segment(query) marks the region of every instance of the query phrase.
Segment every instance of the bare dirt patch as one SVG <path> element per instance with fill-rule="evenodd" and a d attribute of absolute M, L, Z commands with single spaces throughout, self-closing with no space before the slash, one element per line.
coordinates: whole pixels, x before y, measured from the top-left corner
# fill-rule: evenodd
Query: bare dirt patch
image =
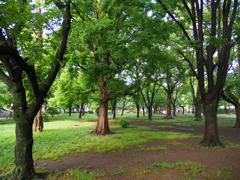
<path fill-rule="evenodd" d="M 135 179 L 144 180 L 154 180 L 161 179 L 165 180 L 174 179 L 194 179 L 198 180 L 205 179 L 240 179 L 240 148 L 232 146 L 240 144 L 240 129 L 235 129 L 227 127 L 219 127 L 219 133 L 221 141 L 227 145 L 227 148 L 218 148 L 216 149 L 202 148 L 196 145 L 200 142 L 201 138 L 196 138 L 176 140 L 155 140 L 142 144 L 140 149 L 139 146 L 132 146 L 122 151 L 115 150 L 105 153 L 88 153 L 70 154 L 67 156 L 61 157 L 61 162 L 40 159 L 35 162 L 35 167 L 37 171 L 54 171 L 58 170 L 63 171 L 72 168 L 78 168 L 81 170 L 104 172 L 106 173 L 106 177 L 101 177 L 101 179 L 120 180 L 131 180 Z M 157 128 L 157 126 L 165 125 L 162 123 L 154 123 L 146 121 L 132 121 L 130 125 L 141 126 L 152 125 L 156 126 L 153 131 L 168 131 L 188 133 L 198 135 L 203 135 L 204 127 L 195 126 L 181 127 L 167 123 L 168 127 L 170 124 L 174 128 Z M 173 168 L 162 168 L 153 166 L 153 163 L 158 163 L 161 162 L 165 162 L 169 164 L 176 164 L 176 162 L 190 162 L 195 163 L 204 167 L 204 170 L 194 169 L 187 166 L 183 169 Z M 152 147 L 165 147 L 157 150 L 145 150 Z M 186 129 L 194 129 L 193 131 L 189 131 Z"/>

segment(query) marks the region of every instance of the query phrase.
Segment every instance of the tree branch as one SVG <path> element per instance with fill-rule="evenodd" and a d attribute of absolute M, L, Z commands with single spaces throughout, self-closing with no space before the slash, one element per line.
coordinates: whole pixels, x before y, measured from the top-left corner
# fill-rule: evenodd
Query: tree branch
<path fill-rule="evenodd" d="M 27 73 L 29 79 L 32 86 L 33 91 L 35 95 L 39 93 L 38 86 L 39 88 L 38 83 L 34 67 L 35 66 L 31 66 L 26 63 L 26 58 L 24 59 L 20 56 L 17 50 L 11 47 L 5 47 L 1 45 L 0 46 L 0 55 L 7 55 L 11 57 L 13 59 L 17 66 L 18 66 L 24 71 Z"/>
<path fill-rule="evenodd" d="M 182 30 L 188 40 L 192 40 L 191 39 L 183 26 L 173 15 L 166 7 L 162 2 L 162 0 L 157 0 L 163 8 L 174 21 L 175 23 L 179 25 L 179 26 Z"/>

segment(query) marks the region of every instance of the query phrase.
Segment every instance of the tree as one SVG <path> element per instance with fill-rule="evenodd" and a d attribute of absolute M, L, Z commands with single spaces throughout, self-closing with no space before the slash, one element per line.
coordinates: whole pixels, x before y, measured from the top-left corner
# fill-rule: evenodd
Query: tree
<path fill-rule="evenodd" d="M 238 12 L 237 9 L 239 5 L 237 0 L 223 0 L 199 1 L 193 0 L 189 1 L 183 0 L 182 3 L 176 3 L 175 5 L 179 7 L 178 10 L 183 10 L 180 14 L 182 18 L 178 18 L 177 13 L 169 12 L 171 11 L 162 0 L 157 0 L 168 14 L 181 29 L 184 35 L 189 42 L 189 46 L 193 47 L 196 52 L 197 72 L 194 72 L 198 80 L 202 102 L 205 109 L 205 130 L 204 137 L 200 144 L 210 147 L 215 146 L 220 146 L 224 147 L 224 145 L 219 139 L 217 121 L 217 108 L 224 86 L 228 69 L 229 59 L 231 49 L 235 43 L 236 37 L 233 32 L 234 21 Z M 179 19 L 183 19 L 191 24 L 191 28 L 193 33 L 193 38 L 189 34 L 190 29 L 185 28 L 183 23 Z M 219 53 L 217 57 L 215 57 L 215 52 Z M 206 81 L 208 85 L 205 85 Z"/>
<path fill-rule="evenodd" d="M 172 107 L 173 111 L 173 114 L 172 112 L 173 116 L 176 116 L 176 111 L 177 103 L 176 105 L 178 97 L 180 89 L 180 87 L 176 87 L 174 92 L 172 96 L 172 101 L 171 101 L 173 109 Z"/>
<path fill-rule="evenodd" d="M 164 65 L 163 66 L 163 70 L 164 76 L 162 86 L 166 93 L 167 97 L 167 114 L 165 118 L 168 119 L 172 119 L 171 107 L 172 103 L 172 96 L 174 91 L 176 87 L 180 85 L 181 81 L 184 79 L 184 74 L 185 72 L 184 67 L 183 67 L 181 62 L 179 62 L 179 60 L 174 58 L 172 54 L 175 52 L 172 50 L 168 52 L 167 51 L 168 56 L 166 56 L 169 62 Z"/>
<path fill-rule="evenodd" d="M 149 87 L 144 88 L 141 92 L 144 103 L 148 110 L 148 120 L 152 120 L 152 110 L 154 102 L 154 99 L 159 90 L 160 86 L 158 84 L 158 80 L 155 80 L 155 81 L 148 86 Z"/>
<path fill-rule="evenodd" d="M 232 64 L 232 73 L 229 73 L 228 75 L 228 79 L 225 85 L 224 90 L 222 93 L 222 98 L 227 102 L 233 105 L 234 105 L 236 113 L 236 121 L 234 126 L 232 127 L 236 128 L 240 128 L 240 104 L 239 99 L 240 95 L 238 90 L 239 88 L 239 80 L 240 72 L 239 74 L 240 62 L 240 47 L 238 44 L 238 48 L 237 53 L 234 53 L 238 56 L 236 57 L 235 55 L 233 59 L 237 59 L 237 67 L 234 67 Z"/>
<path fill-rule="evenodd" d="M 47 93 L 55 78 L 60 67 L 60 63 L 63 62 L 63 58 L 69 33 L 71 20 L 70 7 L 70 0 L 63 3 L 59 0 L 55 0 L 54 2 L 56 6 L 55 10 L 58 14 L 62 13 L 62 22 L 60 34 L 60 38 L 58 38 L 58 45 L 56 54 L 47 58 L 52 64 L 47 73 L 42 72 L 46 79 L 40 83 L 36 73 L 40 73 L 34 65 L 34 60 L 37 61 L 30 51 L 34 49 L 27 49 L 33 45 L 26 42 L 32 42 L 34 30 L 36 24 L 32 24 L 36 20 L 33 13 L 31 11 L 31 5 L 24 0 L 18 2 L 11 0 L 0 4 L 1 8 L 6 10 L 1 15 L 0 42 L 1 42 L 0 49 L 0 59 L 2 63 L 0 71 L 0 79 L 9 87 L 13 100 L 13 118 L 16 123 L 16 142 L 14 152 L 14 162 L 15 166 L 13 170 L 0 178 L 13 179 L 31 179 L 36 175 L 33 164 L 32 151 L 33 142 L 32 129 L 33 120 L 43 103 L 44 99 L 47 95 Z M 28 84 L 31 88 L 32 97 L 31 100 L 27 101 L 26 89 L 25 82 L 26 78 L 27 76 Z M 47 18 L 42 15 L 42 20 L 44 20 L 48 23 Z M 23 56 L 29 54 L 28 58 L 23 58 Z M 21 14 L 21 16 L 16 16 L 16 14 Z M 45 15 L 49 15 L 47 11 Z M 38 21 L 41 18 L 37 18 Z"/>
<path fill-rule="evenodd" d="M 75 11 L 74 15 L 72 37 L 70 41 L 72 50 L 71 59 L 72 65 L 79 69 L 79 71 L 85 72 L 87 77 L 89 77 L 88 82 L 93 89 L 89 92 L 98 91 L 99 93 L 99 98 L 98 119 L 96 128 L 91 133 L 97 135 L 101 135 L 112 134 L 112 133 L 108 125 L 108 101 L 111 94 L 122 93 L 120 88 L 117 92 L 109 92 L 109 84 L 121 75 L 126 69 L 130 67 L 130 63 L 136 60 L 135 53 L 140 49 L 142 44 L 150 37 L 154 31 L 148 33 L 145 29 L 151 29 L 147 26 L 154 21 L 147 15 L 150 10 L 151 1 L 145 1 L 143 2 L 139 0 L 127 1 L 112 1 L 108 0 L 104 1 L 87 0 L 82 2 L 78 1 L 74 2 Z M 159 27 L 164 21 L 161 22 L 159 17 L 155 18 L 160 23 L 153 25 Z M 142 23 L 143 21 L 149 24 Z"/>

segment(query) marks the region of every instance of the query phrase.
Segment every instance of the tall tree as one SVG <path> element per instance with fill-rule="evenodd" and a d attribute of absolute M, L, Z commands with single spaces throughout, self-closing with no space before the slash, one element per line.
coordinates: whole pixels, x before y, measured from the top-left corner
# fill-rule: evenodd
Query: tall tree
<path fill-rule="evenodd" d="M 162 68 L 163 68 L 163 74 L 164 74 L 162 86 L 166 93 L 167 99 L 167 104 L 166 102 L 167 108 L 167 113 L 165 118 L 168 119 L 172 119 L 172 107 L 171 109 L 172 101 L 172 96 L 174 91 L 176 87 L 180 85 L 184 78 L 184 74 L 185 72 L 184 68 L 178 58 L 175 58 L 173 55 L 174 51 L 172 50 L 166 52 L 166 58 L 168 59 L 168 63 L 165 63 Z"/>
<path fill-rule="evenodd" d="M 144 103 L 147 108 L 148 112 L 148 120 L 152 120 L 152 110 L 154 102 L 154 99 L 156 95 L 159 91 L 160 87 L 158 84 L 159 79 L 157 78 L 159 77 L 157 77 L 154 82 L 150 83 L 150 85 L 142 90 L 141 91 L 142 96 Z"/>
<path fill-rule="evenodd" d="M 35 18 L 31 8 L 32 6 L 24 0 L 18 1 L 11 0 L 0 4 L 1 8 L 5 12 L 1 12 L 0 45 L 0 58 L 2 65 L 0 71 L 0 78 L 9 88 L 13 98 L 13 118 L 16 123 L 16 142 L 14 152 L 14 162 L 15 166 L 13 170 L 9 172 L 1 178 L 12 179 L 19 179 L 23 180 L 27 179 L 31 179 L 36 175 L 33 164 L 32 151 L 33 142 L 32 129 L 33 120 L 43 103 L 44 99 L 47 95 L 47 93 L 55 78 L 60 67 L 60 63 L 63 62 L 63 58 L 70 29 L 71 18 L 70 9 L 70 1 L 62 2 L 59 0 L 54 0 L 55 5 L 55 10 L 58 14 L 62 12 L 62 22 L 60 34 L 56 54 L 48 57 L 48 61 L 52 63 L 51 67 L 48 69 L 48 73 L 42 72 L 45 77 L 45 81 L 39 82 L 37 74 L 38 72 L 35 68 L 34 60 L 36 60 L 30 53 L 28 58 L 21 57 L 27 54 L 27 52 L 33 51 L 36 49 L 26 49 L 31 46 L 25 46 L 33 37 L 34 30 L 35 26 L 31 22 L 38 24 L 34 21 L 41 18 Z M 31 100 L 27 101 L 26 88 L 24 80 L 26 75 L 28 81 L 28 85 L 31 89 L 32 96 Z M 48 23 L 47 17 L 41 16 L 44 21 Z M 21 14 L 21 16 L 16 16 L 16 14 Z"/>
<path fill-rule="evenodd" d="M 239 96 L 240 98 L 239 89 L 238 91 L 240 82 L 239 79 L 240 74 L 239 70 L 240 66 L 240 47 L 238 44 L 237 52 L 233 55 L 233 59 L 237 60 L 237 64 L 234 60 L 233 63 L 234 64 L 234 62 L 238 65 L 234 67 L 234 65 L 231 66 L 232 67 L 231 70 L 232 72 L 228 74 L 228 79 L 225 85 L 224 90 L 222 93 L 222 98 L 227 102 L 231 104 L 235 107 L 236 117 L 236 121 L 234 126 L 232 127 L 236 128 L 240 128 L 240 107 Z"/>
<path fill-rule="evenodd" d="M 136 59 L 134 56 L 136 51 L 140 49 L 142 44 L 150 37 L 145 30 L 145 27 L 149 29 L 146 24 L 153 22 L 148 15 L 150 1 L 144 1 L 137 0 L 127 1 L 99 0 L 101 1 L 91 0 L 86 1 L 78 1 L 74 2 L 75 11 L 73 23 L 73 31 L 70 45 L 72 49 L 71 61 L 74 66 L 85 73 L 89 78 L 89 83 L 93 87 L 92 91 L 96 90 L 100 93 L 99 98 L 98 119 L 96 128 L 91 133 L 98 135 L 112 134 L 108 124 L 108 102 L 110 95 L 116 93 L 116 92 L 112 93 L 109 89 L 109 83 L 115 80 L 115 78 L 130 66 L 130 62 Z M 160 18 L 156 17 L 159 27 L 164 21 L 160 22 Z M 118 87 L 118 92 L 121 93 L 121 89 Z M 145 39 L 143 41 L 143 35 Z M 84 45 L 83 47 L 79 45 Z"/>
<path fill-rule="evenodd" d="M 228 68 L 230 52 L 235 42 L 233 42 L 235 37 L 233 31 L 234 21 L 238 12 L 239 4 L 238 0 L 213 0 L 207 1 L 199 0 L 201 1 L 193 0 L 182 0 L 182 3 L 171 4 L 170 7 L 179 6 L 178 10 L 185 10 L 180 12 L 181 18 L 177 17 L 177 13 L 173 12 L 163 0 L 157 0 L 167 13 L 182 30 L 184 35 L 190 43 L 189 46 L 193 46 L 196 52 L 197 72 L 194 71 L 198 80 L 202 102 L 205 109 L 205 131 L 203 140 L 200 143 L 204 146 L 212 147 L 213 146 L 220 146 L 224 147 L 224 145 L 219 139 L 217 121 L 217 108 L 220 97 L 221 96 L 226 78 Z M 193 34 L 193 38 L 189 33 L 190 29 L 185 28 L 181 20 L 182 19 L 191 23 L 191 27 Z M 215 53 L 218 52 L 218 57 L 215 58 Z M 205 85 L 206 81 L 208 85 Z"/>

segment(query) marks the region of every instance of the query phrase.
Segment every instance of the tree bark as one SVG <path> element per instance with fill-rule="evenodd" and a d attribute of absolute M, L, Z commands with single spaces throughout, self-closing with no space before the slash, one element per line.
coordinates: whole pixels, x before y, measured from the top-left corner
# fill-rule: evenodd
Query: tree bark
<path fill-rule="evenodd" d="M 71 116 L 72 111 L 72 107 L 69 107 L 69 116 Z"/>
<path fill-rule="evenodd" d="M 96 129 L 88 133 L 90 133 L 96 135 L 102 135 L 113 134 L 109 128 L 108 119 L 108 100 L 109 96 L 107 92 L 107 87 L 106 83 L 100 83 L 99 86 L 101 90 L 100 97 L 100 103 L 98 111 L 98 119 Z"/>
<path fill-rule="evenodd" d="M 113 119 L 116 119 L 116 107 L 117 101 L 115 99 L 114 102 L 112 104 L 112 109 Z"/>
<path fill-rule="evenodd" d="M 200 97 L 199 97 L 195 99 L 195 121 L 201 121 L 202 119 L 201 112 L 202 114 L 201 110 L 202 112 L 202 102 Z"/>
<path fill-rule="evenodd" d="M 219 140 L 218 131 L 217 118 L 216 109 L 217 111 L 218 101 L 214 99 L 211 100 L 213 101 L 210 101 L 204 102 L 205 106 L 205 131 L 203 140 L 199 143 L 203 145 L 201 146 L 208 147 L 213 147 L 218 146 L 225 147 L 223 143 Z"/>
<path fill-rule="evenodd" d="M 43 125 L 42 112 L 42 108 L 40 108 L 37 114 L 34 119 L 33 126 L 33 131 L 38 132 L 42 132 L 43 130 Z"/>
<path fill-rule="evenodd" d="M 235 128 L 240 128 L 240 103 L 237 97 L 233 94 L 229 88 L 227 88 L 222 94 L 222 98 L 229 103 L 232 103 L 230 104 L 234 105 L 236 113 L 236 121 L 234 126 L 232 127 Z"/>
<path fill-rule="evenodd" d="M 83 115 L 84 117 L 84 112 L 85 114 L 84 110 L 84 106 L 83 108 L 84 104 L 81 104 L 80 107 L 79 113 L 79 117 L 80 119 Z"/>
<path fill-rule="evenodd" d="M 146 108 L 142 107 L 143 111 L 143 116 L 145 116 L 145 109 Z"/>
<path fill-rule="evenodd" d="M 15 166 L 13 169 L 2 176 L 0 176 L 0 179 L 23 180 L 32 179 L 38 175 L 35 173 L 34 166 L 33 167 L 34 162 L 32 156 L 33 137 L 32 134 L 32 123 L 31 119 L 26 119 L 26 118 L 23 114 L 19 115 L 19 113 L 17 116 L 15 112 L 14 113 L 14 119 L 16 122 L 16 141 L 14 151 L 14 162 Z"/>
<path fill-rule="evenodd" d="M 152 105 L 150 103 L 148 106 L 148 120 L 152 120 Z"/>
<path fill-rule="evenodd" d="M 136 103 L 137 113 L 137 118 L 139 118 L 140 109 L 140 105 Z"/>
<path fill-rule="evenodd" d="M 240 106 L 239 102 L 236 106 L 235 104 L 236 117 L 236 121 L 234 126 L 232 127 L 235 128 L 240 128 Z"/>
<path fill-rule="evenodd" d="M 176 100 L 172 101 L 173 112 L 173 116 L 176 116 L 176 101 L 174 101 Z"/>
<path fill-rule="evenodd" d="M 167 94 L 167 114 L 165 118 L 166 119 L 172 119 L 173 118 L 171 114 L 171 102 L 172 100 L 171 93 L 167 91 L 166 90 Z"/>

